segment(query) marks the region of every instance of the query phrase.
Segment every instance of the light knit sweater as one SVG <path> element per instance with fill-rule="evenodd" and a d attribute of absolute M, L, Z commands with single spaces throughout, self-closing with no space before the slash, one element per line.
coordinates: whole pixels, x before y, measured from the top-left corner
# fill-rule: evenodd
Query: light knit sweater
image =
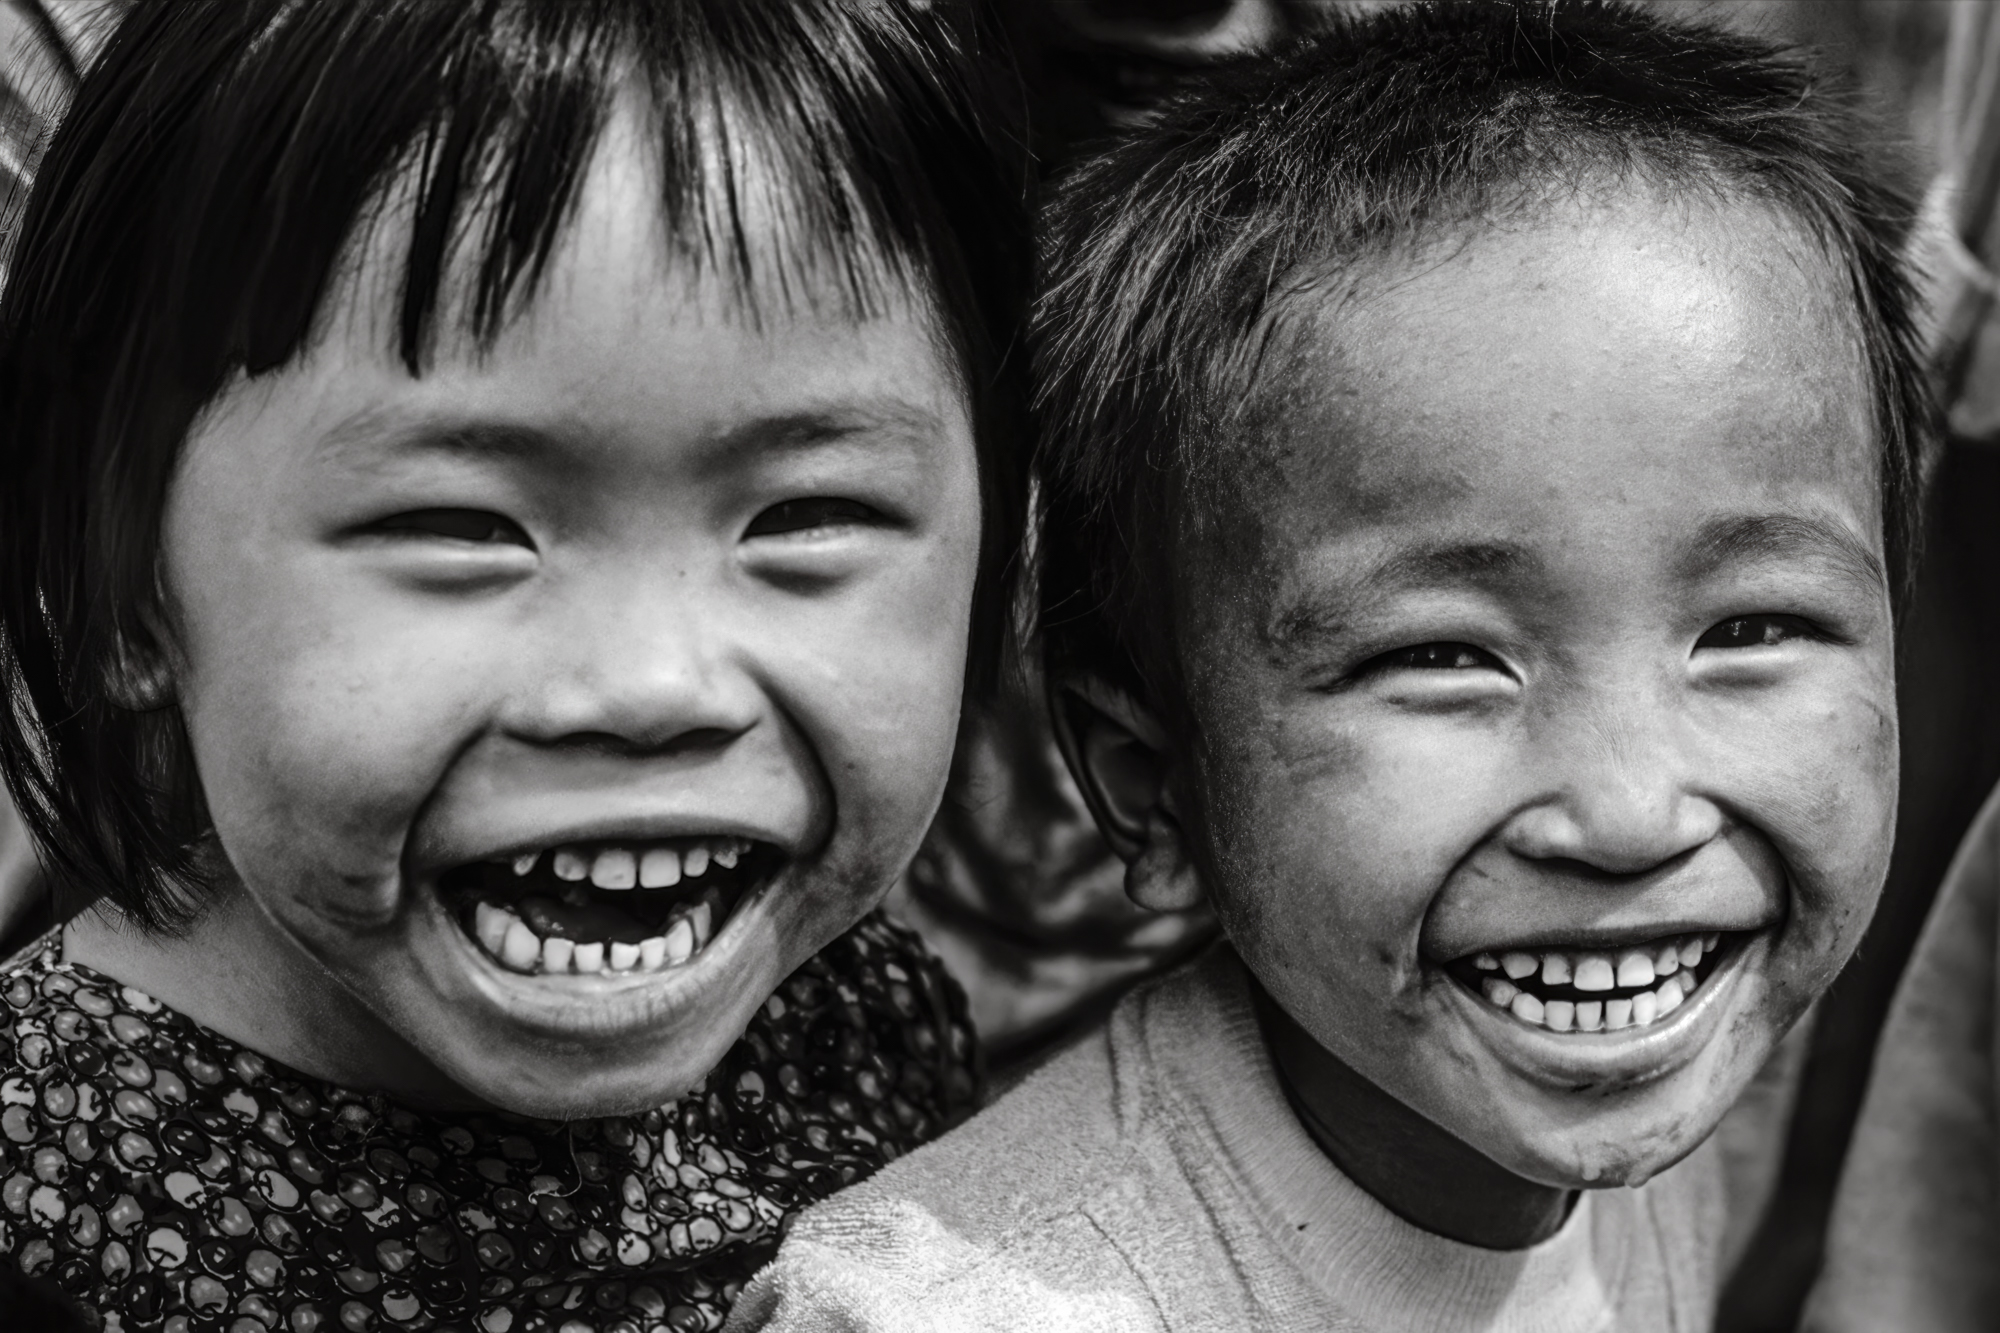
<path fill-rule="evenodd" d="M 802 1215 L 774 1262 L 747 1288 L 728 1325 L 731 1330 L 1328 1330 L 1518 1330 L 1523 1333 L 1708 1329 L 1726 1212 L 1719 1149 L 1711 1144 L 1644 1187 L 1584 1194 L 1558 1235 L 1526 1251 L 1491 1251 L 1447 1240 L 1402 1221 L 1333 1167 L 1292 1115 L 1264 1048 L 1240 961 L 1221 947 L 1196 964 L 1126 998 L 1107 1023 L 963 1128 Z"/>
<path fill-rule="evenodd" d="M 1818 1333 L 1921 1329 L 1922 1333 L 1982 1333 L 2000 1326 L 2000 1091 L 1996 1086 L 1996 960 L 2000 958 L 2000 789 L 1971 825 L 1902 980 L 1878 1046 L 1872 1078 L 1840 1185 L 1819 1282 L 1809 1302 L 1803 1327 Z"/>

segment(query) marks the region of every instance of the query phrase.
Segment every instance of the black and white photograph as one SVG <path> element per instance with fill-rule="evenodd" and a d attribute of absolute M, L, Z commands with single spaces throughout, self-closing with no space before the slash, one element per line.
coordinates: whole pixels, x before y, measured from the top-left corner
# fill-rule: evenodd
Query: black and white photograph
<path fill-rule="evenodd" d="M 0 1333 L 1987 1333 L 2000 1328 L 2000 4 L 1990 0 L 0 0 Z"/>

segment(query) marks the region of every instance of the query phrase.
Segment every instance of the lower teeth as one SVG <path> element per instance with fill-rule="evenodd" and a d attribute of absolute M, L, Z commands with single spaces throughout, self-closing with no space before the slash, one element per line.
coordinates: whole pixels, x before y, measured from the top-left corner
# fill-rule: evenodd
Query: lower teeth
<path fill-rule="evenodd" d="M 579 941 L 539 935 L 513 911 L 483 900 L 475 904 L 472 932 L 485 952 L 506 969 L 521 974 L 611 975 L 662 971 L 688 962 L 709 943 L 722 910 L 722 891 L 711 888 L 690 906 L 676 909 L 659 933 L 639 941 Z"/>
<path fill-rule="evenodd" d="M 1489 978 L 1482 983 L 1486 998 L 1497 1007 L 1507 1010 L 1520 1020 L 1558 1032 L 1580 1031 L 1584 1032 L 1611 1031 L 1649 1024 L 1679 1008 L 1695 985 L 1693 976 L 1671 978 L 1657 989 L 1628 998 L 1583 1002 L 1555 1000 L 1545 1002 L 1503 980 Z"/>

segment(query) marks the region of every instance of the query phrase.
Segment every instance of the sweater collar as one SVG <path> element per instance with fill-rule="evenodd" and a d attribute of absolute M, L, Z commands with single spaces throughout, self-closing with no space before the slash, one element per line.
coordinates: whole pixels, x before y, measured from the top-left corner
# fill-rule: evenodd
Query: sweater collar
<path fill-rule="evenodd" d="M 1401 1219 L 1336 1168 L 1294 1116 L 1265 1046 L 1242 963 L 1228 946 L 1217 946 L 1196 964 L 1143 998 L 1140 1025 L 1151 1063 L 1160 1076 L 1186 1170 L 1240 1196 L 1265 1237 L 1275 1237 L 1303 1278 L 1343 1312 L 1380 1333 L 1414 1333 L 1463 1328 L 1535 1330 L 1540 1333 L 1604 1328 L 1613 1321 L 1639 1206 L 1634 1190 L 1585 1193 L 1559 1232 L 1536 1246 L 1509 1252 L 1484 1249 L 1438 1236 Z"/>

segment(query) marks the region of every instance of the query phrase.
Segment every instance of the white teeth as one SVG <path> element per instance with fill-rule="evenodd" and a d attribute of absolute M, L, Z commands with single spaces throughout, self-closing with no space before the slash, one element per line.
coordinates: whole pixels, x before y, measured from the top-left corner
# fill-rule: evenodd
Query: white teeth
<path fill-rule="evenodd" d="M 1692 969 L 1698 965 L 1704 953 L 1699 937 L 1690 937 L 1679 944 L 1679 957 L 1682 967 Z"/>
<path fill-rule="evenodd" d="M 1631 998 L 1575 1002 L 1564 999 L 1544 999 L 1501 978 L 1488 976 L 1481 981 L 1482 992 L 1489 1002 L 1526 1022 L 1558 1032 L 1617 1031 L 1629 1026 L 1644 1026 L 1668 1015 L 1681 1006 L 1695 986 L 1692 972 L 1670 976 L 1656 989 Z"/>
<path fill-rule="evenodd" d="M 1719 941 L 1719 933 L 1711 932 L 1703 935 L 1701 939 L 1702 948 L 1706 951 L 1712 951 L 1718 947 Z"/>
<path fill-rule="evenodd" d="M 590 874 L 591 881 L 596 887 L 604 889 L 629 889 L 635 886 L 637 879 L 636 859 L 632 851 L 620 849 L 608 849 L 599 852 L 592 863 Z"/>
<path fill-rule="evenodd" d="M 725 888 L 710 885 L 692 900 L 677 907 L 662 934 L 637 942 L 582 942 L 553 936 L 546 938 L 509 909 L 484 901 L 475 903 L 471 930 L 486 952 L 508 969 L 525 974 L 588 975 L 652 971 L 686 962 L 710 943 L 725 908 Z M 573 907 L 589 904 L 592 890 L 665 889 L 706 873 L 711 863 L 727 869 L 735 867 L 754 845 L 737 837 L 698 840 L 682 848 L 654 847 L 641 852 L 632 848 L 558 849 L 549 854 L 549 872 L 564 884 L 554 895 Z M 510 866 L 518 878 L 534 872 L 542 853 L 525 853 L 494 862 Z"/>
<path fill-rule="evenodd" d="M 564 938 L 552 937 L 543 941 L 541 954 L 543 971 L 549 974 L 564 974 L 570 971 L 575 946 L 573 941 Z"/>
<path fill-rule="evenodd" d="M 1474 960 L 1474 966 L 1481 971 L 1497 971 L 1500 967 L 1499 961 L 1492 954 L 1480 953 Z"/>
<path fill-rule="evenodd" d="M 511 924 L 517 920 L 513 914 L 481 900 L 475 908 L 475 934 L 488 953 L 500 957 Z"/>
<path fill-rule="evenodd" d="M 541 955 L 541 941 L 525 923 L 515 917 L 507 928 L 500 952 L 500 959 L 511 969 L 522 972 L 531 972 Z"/>
<path fill-rule="evenodd" d="M 1616 981 L 1619 988 L 1631 988 L 1650 987 L 1656 979 L 1652 961 L 1648 956 L 1637 950 L 1628 950 L 1620 954 L 1617 963 Z"/>
<path fill-rule="evenodd" d="M 1669 944 L 1660 948 L 1654 958 L 1654 967 L 1656 976 L 1666 976 L 1678 970 L 1681 964 L 1677 945 Z"/>
<path fill-rule="evenodd" d="M 1567 984 L 1571 978 L 1571 968 L 1567 956 L 1557 953 L 1544 954 L 1541 969 L 1541 979 L 1544 984 L 1553 985 Z"/>
<path fill-rule="evenodd" d="M 1503 954 L 1500 959 L 1501 966 L 1510 980 L 1518 981 L 1540 970 L 1540 963 L 1531 955 L 1516 951 Z"/>
<path fill-rule="evenodd" d="M 647 888 L 671 887 L 680 881 L 682 874 L 680 856 L 674 849 L 654 849 L 646 852 L 638 866 L 638 878 L 641 886 Z"/>
<path fill-rule="evenodd" d="M 1573 984 L 1579 990 L 1588 992 L 1607 991 L 1614 988 L 1616 980 L 1612 964 L 1606 956 L 1599 954 L 1586 954 L 1580 958 L 1575 968 Z"/>

